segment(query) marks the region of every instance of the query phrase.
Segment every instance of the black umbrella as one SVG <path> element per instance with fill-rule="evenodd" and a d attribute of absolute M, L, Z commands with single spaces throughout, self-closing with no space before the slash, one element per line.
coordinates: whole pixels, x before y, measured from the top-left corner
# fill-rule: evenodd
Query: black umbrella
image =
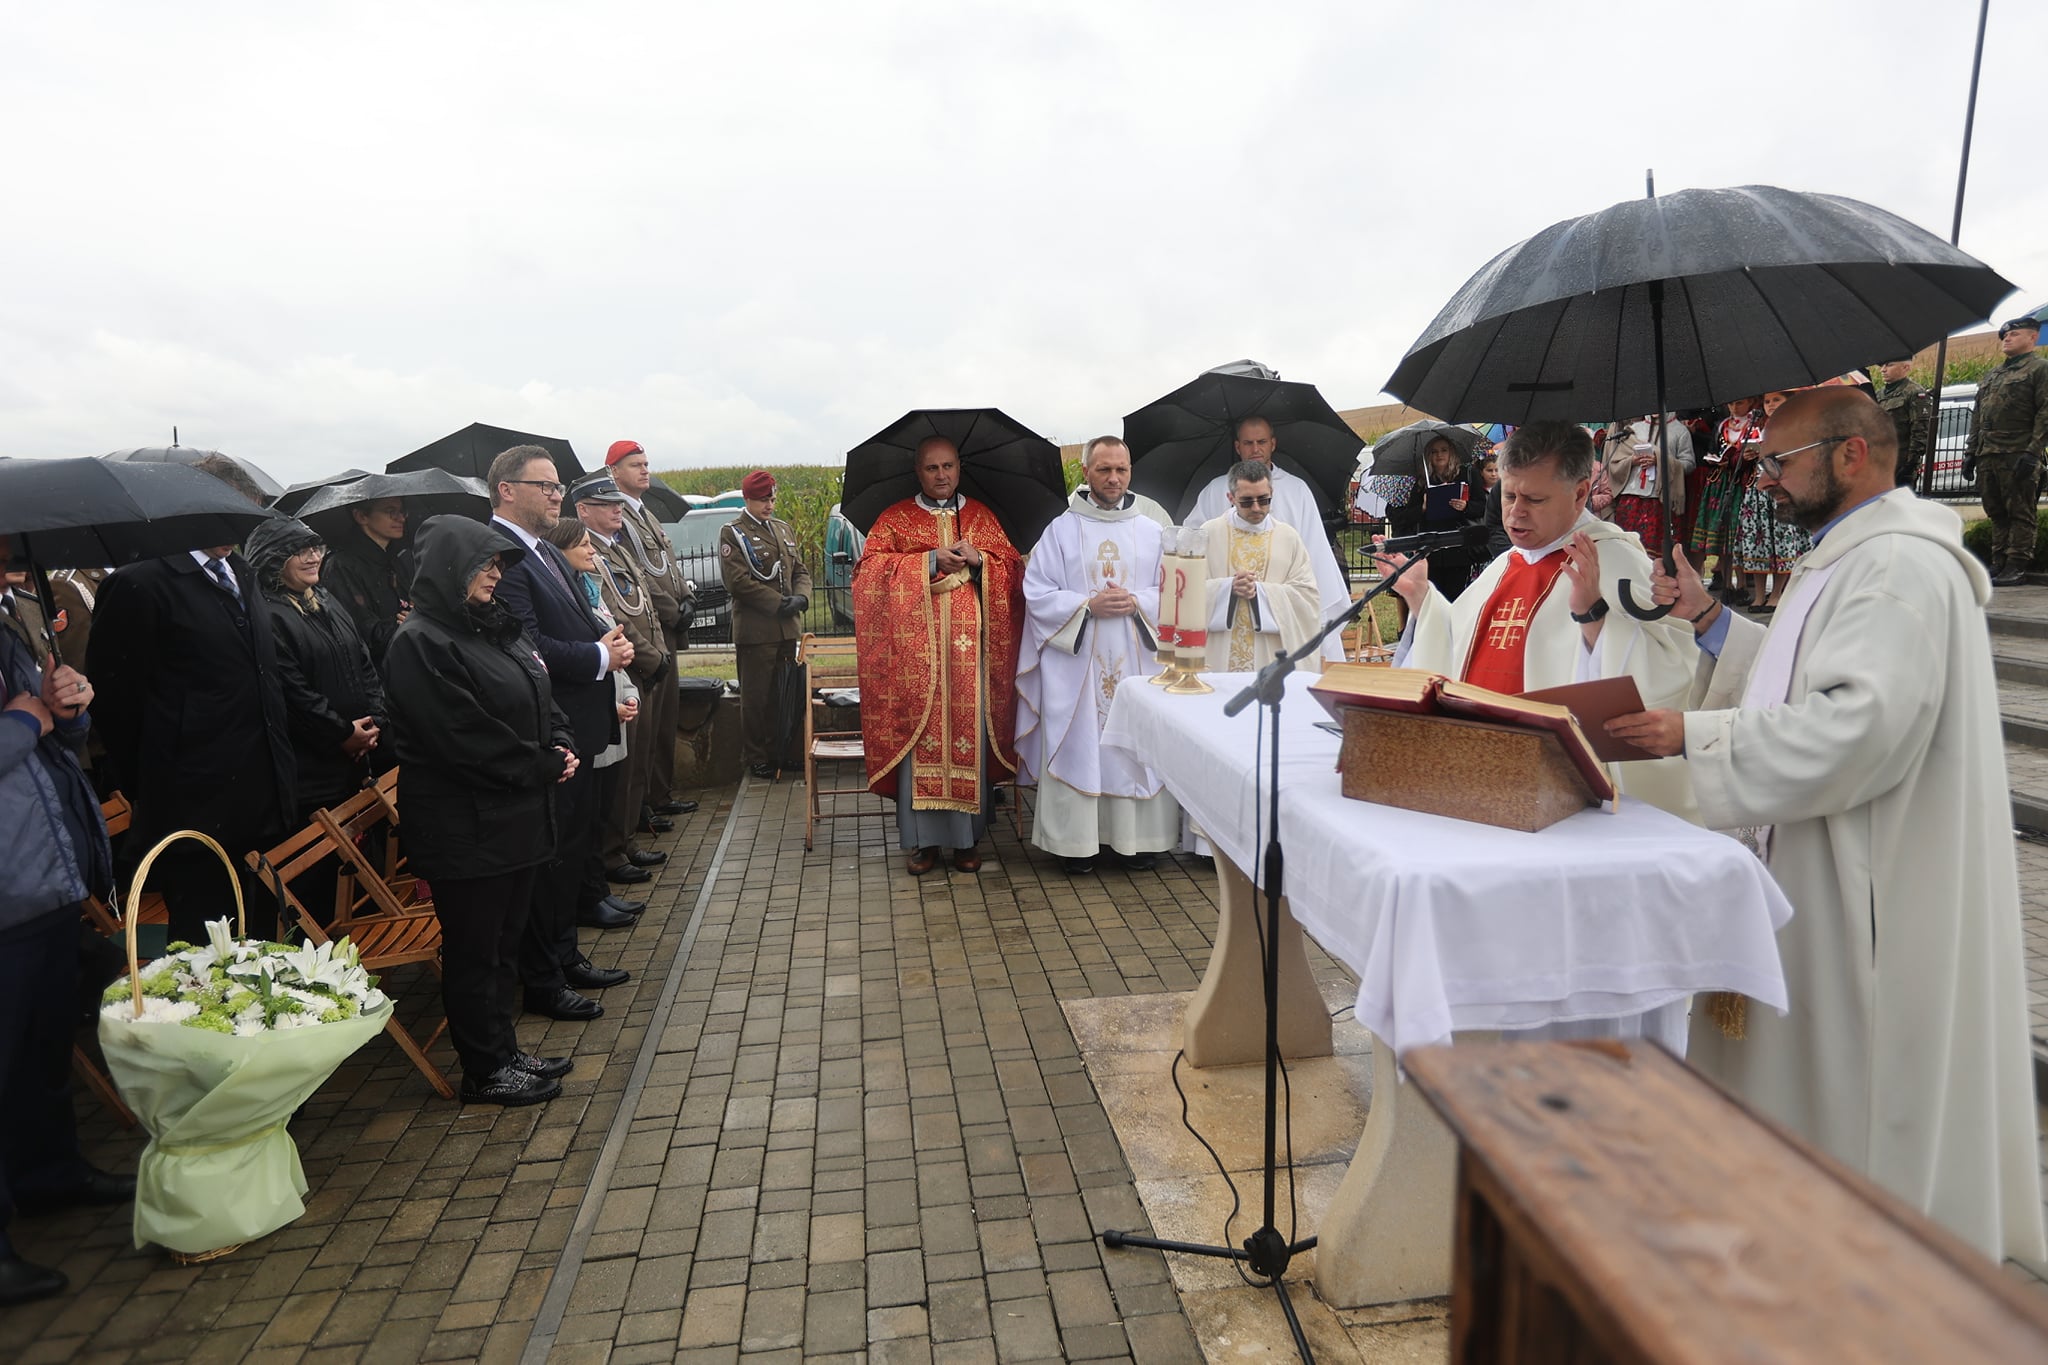
<path fill-rule="evenodd" d="M 959 450 L 961 461 L 960 491 L 990 506 L 1014 547 L 1028 552 L 1045 528 L 1066 509 L 1067 493 L 1059 448 L 995 408 L 914 410 L 848 453 L 841 501 L 843 516 L 862 533 L 868 532 L 884 509 L 920 491 L 913 464 L 918 445 L 932 436 L 946 437 Z"/>
<path fill-rule="evenodd" d="M 487 478 L 490 465 L 497 455 L 517 445 L 537 445 L 548 451 L 557 467 L 559 480 L 568 485 L 585 472 L 568 441 L 477 423 L 468 426 L 387 464 L 386 471 L 391 473 L 436 468 L 481 480 Z"/>
<path fill-rule="evenodd" d="M 60 568 L 114 567 L 189 550 L 239 543 L 252 528 L 276 515 L 252 503 L 215 478 L 177 462 L 122 463 L 90 458 L 0 461 L 0 534 L 16 537 L 49 622 L 55 620 L 44 572 Z"/>
<path fill-rule="evenodd" d="M 346 483 L 366 476 L 370 471 L 353 468 L 289 486 L 272 500 L 271 506 L 283 514 L 295 517 L 299 510 L 315 493 L 324 488 Z"/>
<path fill-rule="evenodd" d="M 1252 416 L 1264 418 L 1272 427 L 1277 444 L 1276 464 L 1308 482 L 1324 515 L 1345 507 L 1351 477 L 1364 442 L 1310 383 L 1281 381 L 1276 373 L 1250 360 L 1216 368 L 1124 418 L 1124 434 L 1133 460 L 1132 488 L 1174 510 L 1177 519 L 1187 515 L 1204 487 L 1237 461 L 1233 447 L 1237 423 Z"/>
<path fill-rule="evenodd" d="M 691 505 L 683 495 L 657 476 L 652 481 L 643 501 L 654 509 L 660 522 L 680 521 L 691 509 Z"/>
<path fill-rule="evenodd" d="M 331 544 L 350 534 L 353 523 L 349 508 L 390 498 L 404 499 L 409 524 L 417 525 L 433 515 L 455 515 L 481 521 L 489 518 L 490 502 L 483 481 L 436 468 L 397 473 L 369 474 L 352 481 L 317 490 L 303 505 L 297 516 Z"/>
<path fill-rule="evenodd" d="M 162 463 L 191 465 L 208 456 L 219 456 L 231 460 L 250 476 L 266 498 L 275 499 L 284 491 L 284 486 L 262 469 L 246 459 L 225 455 L 220 451 L 174 445 L 169 447 L 135 448 L 111 452 L 104 456 L 106 460 L 128 463 Z"/>
<path fill-rule="evenodd" d="M 1373 444 L 1370 474 L 1374 476 L 1420 476 L 1425 448 L 1439 437 L 1446 439 L 1458 452 L 1461 460 L 1469 460 L 1477 448 L 1481 433 L 1471 428 L 1430 420 L 1422 420 L 1389 432 Z"/>
<path fill-rule="evenodd" d="M 1966 325 L 1983 321 L 2013 287 L 1990 268 L 1926 231 L 1879 208 L 1841 197 L 1751 186 L 1633 200 L 1550 228 L 1498 255 L 1464 285 L 1413 345 L 1385 387 L 1394 396 L 1455 421 L 1587 420 L 1711 406 L 1738 396 L 1811 384 L 1883 356 L 1908 355 Z M 1660 489 L 1672 487 L 1661 421 L 1658 426 Z M 1646 613 L 1624 592 L 1623 607 L 1648 620 L 1669 609 Z"/>

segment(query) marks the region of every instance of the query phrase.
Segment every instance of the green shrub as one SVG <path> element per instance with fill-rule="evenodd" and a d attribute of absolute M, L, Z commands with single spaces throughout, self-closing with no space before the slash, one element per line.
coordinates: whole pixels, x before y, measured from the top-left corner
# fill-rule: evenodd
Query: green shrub
<path fill-rule="evenodd" d="M 1966 548 L 1988 567 L 1992 567 L 1991 556 L 1993 527 L 1989 519 L 1977 519 L 1966 524 L 1963 538 Z M 2048 512 L 2037 513 L 2037 536 L 2034 554 L 2036 561 L 2048 561 Z"/>

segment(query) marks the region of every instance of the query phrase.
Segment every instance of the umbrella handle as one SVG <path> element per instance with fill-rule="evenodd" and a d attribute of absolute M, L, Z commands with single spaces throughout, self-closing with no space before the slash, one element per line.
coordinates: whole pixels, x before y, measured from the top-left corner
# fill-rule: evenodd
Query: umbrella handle
<path fill-rule="evenodd" d="M 1621 579 L 1618 585 L 1621 606 L 1630 616 L 1638 620 L 1647 622 L 1660 620 L 1671 613 L 1674 604 L 1653 605 L 1649 607 L 1638 606 L 1629 579 Z"/>

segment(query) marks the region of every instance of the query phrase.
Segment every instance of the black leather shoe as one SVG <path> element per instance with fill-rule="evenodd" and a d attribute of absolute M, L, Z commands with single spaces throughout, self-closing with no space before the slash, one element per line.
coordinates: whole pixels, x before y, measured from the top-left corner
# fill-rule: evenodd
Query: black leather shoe
<path fill-rule="evenodd" d="M 1990 580 L 1994 587 L 2013 587 L 2025 585 L 2027 574 L 2025 568 L 2009 568 Z"/>
<path fill-rule="evenodd" d="M 604 1011 L 602 1005 L 565 986 L 551 991 L 528 991 L 523 1002 L 526 1012 L 562 1021 L 585 1022 L 600 1017 Z"/>
<path fill-rule="evenodd" d="M 0 1306 L 9 1306 L 51 1297 L 61 1293 L 68 1287 L 68 1279 L 61 1271 L 29 1262 L 17 1256 L 0 1257 Z"/>
<path fill-rule="evenodd" d="M 579 991 L 585 990 L 602 989 L 621 984 L 630 979 L 630 973 L 624 969 L 610 968 L 598 968 L 586 958 L 564 966 L 563 975 L 569 986 Z"/>
<path fill-rule="evenodd" d="M 515 1106 L 531 1105 L 553 1099 L 562 1092 L 559 1082 L 522 1069 L 514 1062 L 479 1080 L 465 1076 L 460 1089 L 460 1097 L 463 1103 L 481 1103 Z"/>
<path fill-rule="evenodd" d="M 748 771 L 755 777 L 772 781 L 777 775 L 778 770 L 774 764 L 763 763 L 752 765 Z"/>
<path fill-rule="evenodd" d="M 647 904 L 643 901 L 626 899 L 615 894 L 608 894 L 599 902 L 600 906 L 607 907 L 619 913 L 637 918 L 644 912 Z"/>
<path fill-rule="evenodd" d="M 1083 875 L 1094 872 L 1095 867 L 1093 858 L 1070 857 L 1063 859 L 1064 870 L 1070 875 Z"/>
<path fill-rule="evenodd" d="M 637 920 L 630 914 L 614 910 L 601 901 L 594 905 L 578 911 L 577 924 L 582 927 L 605 929 L 630 928 Z"/>
<path fill-rule="evenodd" d="M 629 863 L 607 870 L 606 877 L 608 881 L 620 884 L 634 884 L 652 880 L 652 875 L 642 868 Z"/>
<path fill-rule="evenodd" d="M 88 1174 L 77 1186 L 57 1193 L 25 1192 L 16 1197 L 17 1208 L 24 1214 L 33 1215 L 52 1213 L 73 1207 L 117 1205 L 133 1201 L 136 1189 L 136 1177 L 113 1174 L 88 1167 Z"/>
<path fill-rule="evenodd" d="M 1137 871 L 1149 871 L 1154 870 L 1156 863 L 1156 855 L 1152 853 L 1142 853 L 1123 856 L 1124 865 L 1128 870 Z"/>
<path fill-rule="evenodd" d="M 567 1057 L 557 1058 L 543 1058 L 532 1054 L 520 1052 L 515 1054 L 508 1065 L 528 1074 L 547 1080 L 556 1080 L 569 1074 L 573 1068 L 573 1060 Z"/>
<path fill-rule="evenodd" d="M 652 803 L 649 808 L 654 815 L 661 816 L 683 815 L 694 812 L 700 807 L 696 800 L 683 800 L 673 799 L 667 801 Z"/>
<path fill-rule="evenodd" d="M 673 831 L 675 827 L 674 820 L 661 816 L 653 816 L 642 819 L 635 832 L 653 835 L 665 834 Z"/>
<path fill-rule="evenodd" d="M 631 850 L 628 856 L 633 865 L 644 868 L 658 866 L 668 861 L 668 853 L 655 850 Z"/>

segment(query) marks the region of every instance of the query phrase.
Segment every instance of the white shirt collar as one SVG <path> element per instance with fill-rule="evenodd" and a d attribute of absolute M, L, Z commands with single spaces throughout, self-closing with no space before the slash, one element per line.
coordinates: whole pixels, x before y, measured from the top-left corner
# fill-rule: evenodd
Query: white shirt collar
<path fill-rule="evenodd" d="M 643 510 L 642 500 L 626 492 L 621 487 L 620 492 L 625 498 L 627 503 L 636 514 Z"/>
<path fill-rule="evenodd" d="M 195 563 L 204 571 L 211 573 L 211 565 L 216 562 L 214 558 L 203 550 L 196 549 L 189 552 Z M 234 577 L 233 565 L 228 565 L 225 556 L 219 562 L 226 566 L 230 575 Z"/>
<path fill-rule="evenodd" d="M 1532 566 L 1548 555 L 1564 547 L 1583 529 L 1590 523 L 1598 520 L 1588 511 L 1582 510 L 1580 517 L 1565 534 L 1547 545 L 1536 549 L 1526 549 L 1512 545 L 1510 552 L 1522 558 L 1524 562 Z"/>
<path fill-rule="evenodd" d="M 1270 508 L 1266 518 L 1257 524 L 1253 524 L 1244 520 L 1234 505 L 1226 514 L 1233 529 L 1254 534 L 1262 534 L 1270 532 L 1273 526 L 1274 518 Z"/>
<path fill-rule="evenodd" d="M 493 516 L 492 524 L 510 532 L 531 552 L 538 550 L 539 538 L 518 525 L 502 517 Z"/>
<path fill-rule="evenodd" d="M 957 491 L 944 502 L 933 501 L 920 492 L 915 495 L 915 499 L 919 506 L 929 511 L 958 511 L 961 505 L 961 494 Z"/>

